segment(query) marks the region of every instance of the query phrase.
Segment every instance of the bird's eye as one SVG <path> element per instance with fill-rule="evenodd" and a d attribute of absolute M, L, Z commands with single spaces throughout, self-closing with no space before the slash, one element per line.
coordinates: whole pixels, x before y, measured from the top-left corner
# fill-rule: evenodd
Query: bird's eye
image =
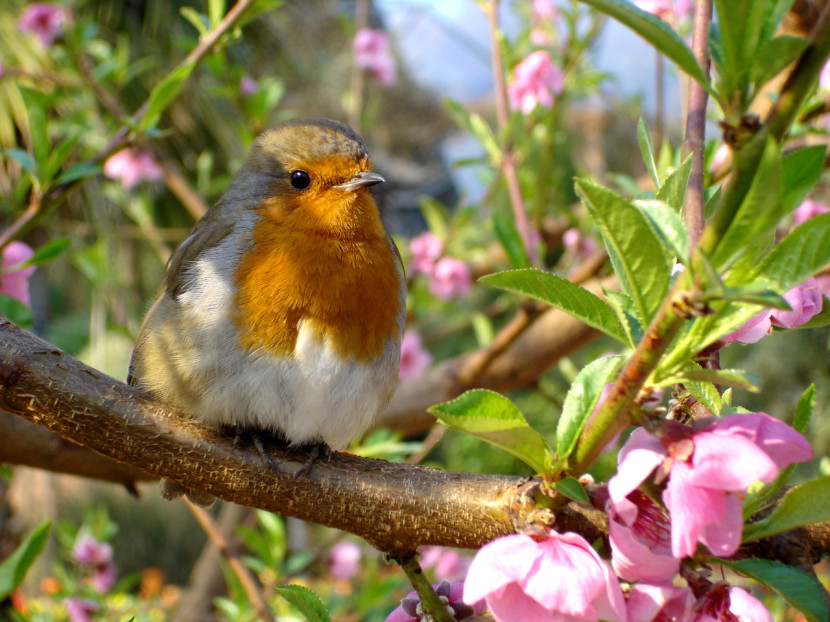
<path fill-rule="evenodd" d="M 311 179 L 309 175 L 306 171 L 300 170 L 299 169 L 291 172 L 290 175 L 290 182 L 292 186 L 296 189 L 301 190 L 308 188 L 311 182 Z"/>

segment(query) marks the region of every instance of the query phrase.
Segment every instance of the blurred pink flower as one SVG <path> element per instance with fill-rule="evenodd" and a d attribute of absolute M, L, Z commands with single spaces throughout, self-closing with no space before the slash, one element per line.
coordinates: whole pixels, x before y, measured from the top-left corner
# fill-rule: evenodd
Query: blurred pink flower
<path fill-rule="evenodd" d="M 798 226 L 810 219 L 820 214 L 830 212 L 830 207 L 821 202 L 810 199 L 806 199 L 794 210 L 793 217 L 794 225 Z"/>
<path fill-rule="evenodd" d="M 329 572 L 333 578 L 341 580 L 350 580 L 360 569 L 360 560 L 362 555 L 362 551 L 359 545 L 350 541 L 346 541 L 335 544 L 331 549 L 328 558 L 328 568 Z"/>
<path fill-rule="evenodd" d="M 247 74 L 241 78 L 240 83 L 239 90 L 241 95 L 245 97 L 251 96 L 258 92 L 259 88 L 259 83 Z"/>
<path fill-rule="evenodd" d="M 421 557 L 421 567 L 425 569 L 434 568 L 435 574 L 435 578 L 439 581 L 447 581 L 451 583 L 464 581 L 469 567 L 472 560 L 470 557 L 460 555 L 456 550 L 438 546 L 424 546 L 419 548 L 419 553 Z"/>
<path fill-rule="evenodd" d="M 675 558 L 694 556 L 699 541 L 717 555 L 724 556 L 734 553 L 740 543 L 743 522 L 741 496 L 754 481 L 771 482 L 782 468 L 811 459 L 812 450 L 804 437 L 789 426 L 765 413 L 759 413 L 736 414 L 712 421 L 701 420 L 686 436 L 675 430 L 673 440 L 661 440 L 641 428 L 635 430 L 619 453 L 617 474 L 609 480 L 608 489 L 612 508 L 627 525 L 636 520 L 638 508 L 628 497 L 655 469 L 659 480 L 669 478 L 662 496 L 671 520 L 671 551 Z"/>
<path fill-rule="evenodd" d="M 773 617 L 764 605 L 747 591 L 739 587 L 715 584 L 700 601 L 695 608 L 695 622 L 714 622 L 723 621 L 754 622 L 773 622 Z"/>
<path fill-rule="evenodd" d="M 710 172 L 714 173 L 722 164 L 724 164 L 731 155 L 731 150 L 728 145 L 724 143 L 719 146 L 712 159 L 710 167 Z"/>
<path fill-rule="evenodd" d="M 634 4 L 641 10 L 661 18 L 664 19 L 672 13 L 672 4 L 671 0 L 635 0 Z"/>
<path fill-rule="evenodd" d="M 691 622 L 695 601 L 693 594 L 689 588 L 672 587 L 671 585 L 652 585 L 645 583 L 637 583 L 632 585 L 627 597 L 627 605 L 629 620 L 639 622 L 650 622 L 654 621 L 665 622 Z"/>
<path fill-rule="evenodd" d="M 467 294 L 472 289 L 472 283 L 470 269 L 463 261 L 450 257 L 442 257 L 434 266 L 429 279 L 429 289 L 432 294 L 442 300 L 447 300 Z"/>
<path fill-rule="evenodd" d="M 555 20 L 558 16 L 558 10 L 552 0 L 533 0 L 532 7 L 533 15 L 534 19 L 539 21 L 548 20 Z"/>
<path fill-rule="evenodd" d="M 598 247 L 595 241 L 591 236 L 582 234 L 577 228 L 570 228 L 563 234 L 562 241 L 566 252 L 570 258 L 578 260 L 587 258 L 596 252 Z"/>
<path fill-rule="evenodd" d="M 672 556 L 670 535 L 671 531 L 669 518 L 664 511 L 638 489 L 627 495 L 627 500 L 634 504 L 636 511 L 636 516 L 627 515 L 629 520 L 625 521 L 617 515 L 609 502 L 607 509 L 609 521 L 609 539 L 612 552 L 612 566 L 619 577 L 627 581 L 646 581 L 654 583 L 670 583 L 679 568 L 680 561 Z"/>
<path fill-rule="evenodd" d="M 64 25 L 68 18 L 68 11 L 63 7 L 54 3 L 36 2 L 27 6 L 16 24 L 21 31 L 34 33 L 45 47 L 51 46 L 57 36 L 62 33 Z"/>
<path fill-rule="evenodd" d="M 439 597 L 447 603 L 453 611 L 454 618 L 459 621 L 484 613 L 486 607 L 483 601 L 470 605 L 465 604 L 462 598 L 464 587 L 464 582 L 451 583 L 444 581 L 437 585 L 433 585 Z M 421 600 L 413 590 L 401 601 L 401 605 L 390 613 L 384 622 L 420 622 L 425 619 L 424 612 L 421 607 Z"/>
<path fill-rule="evenodd" d="M 104 174 L 109 178 L 118 180 L 127 188 L 131 188 L 143 181 L 156 181 L 162 178 L 163 170 L 147 152 L 126 148 L 117 152 L 108 158 L 104 166 Z"/>
<path fill-rule="evenodd" d="M 432 270 L 436 260 L 440 257 L 443 247 L 441 240 L 433 233 L 427 231 L 415 237 L 410 240 L 410 251 L 412 255 L 409 268 L 412 274 L 429 274 Z"/>
<path fill-rule="evenodd" d="M 6 272 L 6 271 L 28 260 L 34 255 L 34 251 L 25 243 L 17 241 L 12 241 L 2 250 L 2 270 L 0 274 L 0 293 L 16 299 L 30 307 L 29 279 L 35 270 L 35 266 L 29 266 Z"/>
<path fill-rule="evenodd" d="M 819 80 L 819 88 L 825 90 L 830 89 L 830 62 L 826 62 L 820 73 Z"/>
<path fill-rule="evenodd" d="M 390 86 L 396 82 L 396 64 L 391 52 L 388 36 L 384 31 L 366 28 L 357 31 L 353 46 L 354 59 L 357 66 L 366 70 L 383 85 Z"/>
<path fill-rule="evenodd" d="M 745 344 L 755 343 L 771 332 L 771 323 L 770 318 L 772 310 L 765 310 L 757 314 L 748 320 L 734 331 L 721 339 L 726 343 L 731 343 L 735 341 Z"/>
<path fill-rule="evenodd" d="M 484 599 L 496 620 L 502 622 L 521 620 L 525 622 L 578 619 L 619 621 L 627 619 L 623 595 L 617 580 L 610 568 L 581 536 L 571 532 L 562 534 L 552 531 L 544 540 L 538 541 L 526 535 L 511 535 L 499 538 L 487 544 L 478 551 L 470 567 L 464 589 L 464 601 L 470 603 Z"/>
<path fill-rule="evenodd" d="M 93 622 L 93 616 L 100 608 L 96 602 L 91 600 L 79 598 L 68 598 L 63 600 L 63 604 L 70 622 Z"/>
<path fill-rule="evenodd" d="M 675 19 L 678 23 L 692 18 L 694 11 L 694 0 L 674 0 L 673 10 Z"/>
<path fill-rule="evenodd" d="M 95 589 L 100 593 L 104 593 L 113 587 L 116 581 L 116 573 L 115 568 L 112 564 L 113 552 L 111 545 L 101 542 L 90 536 L 82 536 L 76 541 L 72 552 L 73 558 L 80 566 L 88 568 L 91 572 L 90 579 Z"/>
<path fill-rule="evenodd" d="M 542 49 L 532 53 L 524 60 L 515 67 L 513 80 L 507 87 L 510 104 L 513 109 L 519 109 L 525 115 L 529 114 L 539 105 L 549 108 L 553 103 L 553 96 L 561 93 L 564 83 L 564 75 L 560 69 L 553 64 L 550 53 Z"/>
<path fill-rule="evenodd" d="M 414 331 L 407 331 L 404 335 L 401 345 L 401 353 L 399 371 L 399 380 L 404 381 L 419 377 L 429 366 L 432 362 L 432 355 L 423 347 L 420 335 Z"/>

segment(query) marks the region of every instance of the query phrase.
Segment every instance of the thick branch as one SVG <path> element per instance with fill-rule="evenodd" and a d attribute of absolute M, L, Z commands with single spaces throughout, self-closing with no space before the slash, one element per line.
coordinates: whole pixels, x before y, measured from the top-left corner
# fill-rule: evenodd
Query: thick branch
<path fill-rule="evenodd" d="M 462 474 L 337 454 L 328 462 L 318 461 L 309 474 L 295 478 L 308 456 L 273 445 L 268 446 L 280 471 L 275 474 L 255 451 L 242 447 L 234 451 L 232 439 L 185 419 L 160 405 L 143 393 L 82 364 L 74 358 L 8 322 L 0 324 L 0 408 L 44 426 L 66 438 L 112 458 L 232 502 L 342 529 L 360 536 L 381 550 L 400 555 L 413 551 L 421 543 L 473 548 L 521 527 L 527 510 L 532 509 L 532 481 L 515 477 Z M 594 509 L 572 505 L 556 514 L 557 529 L 575 531 L 592 540 L 604 534 L 604 516 Z"/>

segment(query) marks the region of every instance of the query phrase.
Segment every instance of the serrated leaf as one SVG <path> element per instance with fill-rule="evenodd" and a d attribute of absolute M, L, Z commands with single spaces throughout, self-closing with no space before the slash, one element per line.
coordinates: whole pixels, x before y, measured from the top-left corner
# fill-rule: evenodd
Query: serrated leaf
<path fill-rule="evenodd" d="M 464 432 L 488 442 L 509 452 L 529 465 L 538 473 L 544 472 L 549 462 L 550 450 L 544 438 L 537 431 L 530 427 L 521 411 L 506 397 L 495 392 L 482 389 L 475 389 L 466 392 L 454 400 L 430 407 L 428 411 L 447 427 Z"/>
<path fill-rule="evenodd" d="M 556 458 L 559 463 L 566 461 L 574 449 L 585 425 L 599 401 L 603 388 L 612 381 L 622 361 L 622 357 L 614 356 L 597 359 L 585 366 L 578 374 L 574 380 L 565 398 L 561 415 L 557 426 L 556 443 Z"/>
<path fill-rule="evenodd" d="M 791 307 L 782 296 L 772 290 L 764 289 L 752 289 L 748 288 L 727 288 L 723 294 L 722 299 L 734 302 L 739 302 L 763 305 L 764 306 L 789 311 Z"/>
<path fill-rule="evenodd" d="M 576 191 L 592 215 L 601 233 L 622 289 L 633 301 L 638 314 L 644 325 L 649 323 L 668 292 L 671 266 L 660 241 L 643 214 L 633 204 L 614 192 L 585 180 L 577 180 L 575 187 Z"/>
<path fill-rule="evenodd" d="M 805 391 L 800 398 L 796 408 L 793 423 L 793 428 L 797 431 L 804 434 L 811 418 L 814 409 L 816 398 L 816 389 L 814 384 L 811 384 Z"/>
<path fill-rule="evenodd" d="M 138 131 L 145 131 L 157 124 L 162 113 L 178 95 L 195 67 L 195 62 L 190 62 L 179 66 L 166 76 L 152 90 L 149 97 L 147 110 L 137 125 Z"/>
<path fill-rule="evenodd" d="M 662 242 L 668 257 L 675 258 L 687 265 L 689 254 L 689 239 L 687 230 L 683 221 L 676 209 L 661 200 L 645 201 L 638 200 L 633 203 L 638 207 Z"/>
<path fill-rule="evenodd" d="M 776 284 L 783 293 L 804 281 L 830 262 L 830 212 L 812 218 L 798 227 L 777 245 L 762 263 L 756 276 Z"/>
<path fill-rule="evenodd" d="M 633 30 L 656 48 L 693 79 L 702 85 L 718 101 L 718 95 L 710 84 L 692 52 L 675 31 L 664 21 L 638 8 L 634 3 L 623 0 L 581 0 L 582 2 L 615 19 Z"/>
<path fill-rule="evenodd" d="M 789 604 L 803 613 L 809 622 L 828 622 L 828 609 L 824 589 L 816 577 L 791 566 L 775 561 L 750 558 L 739 560 L 718 560 L 719 563 L 736 571 L 743 575 L 751 577 L 774 591 L 779 595 Z"/>
<path fill-rule="evenodd" d="M 650 129 L 642 117 L 638 120 L 637 136 L 642 159 L 647 171 L 650 175 L 656 188 L 661 187 L 661 181 L 654 158 L 653 144 Z"/>
<path fill-rule="evenodd" d="M 733 100 L 746 94 L 749 78 L 749 70 L 756 55 L 764 16 L 763 6 L 759 6 L 758 0 L 715 0 L 719 39 L 722 46 L 722 67 L 719 71 L 725 100 Z"/>
<path fill-rule="evenodd" d="M 814 145 L 787 152 L 782 158 L 783 189 L 780 212 L 782 216 L 791 212 L 803 201 L 818 182 L 824 169 L 826 149 L 826 145 Z"/>
<path fill-rule="evenodd" d="M 561 277 L 535 269 L 521 269 L 487 275 L 479 279 L 479 282 L 495 287 L 534 298 L 564 311 L 626 345 L 631 345 L 623 328 L 611 307 L 593 293 Z"/>
<path fill-rule="evenodd" d="M 552 483 L 552 487 L 557 491 L 563 495 L 578 502 L 588 504 L 590 500 L 585 490 L 578 480 L 572 476 L 566 476 L 563 478 Z"/>
<path fill-rule="evenodd" d="M 747 254 L 747 247 L 758 242 L 775 227 L 783 213 L 781 209 L 781 200 L 783 184 L 782 165 L 778 146 L 772 137 L 767 136 L 761 156 L 750 185 L 730 224 L 724 233 L 711 257 L 713 265 L 721 272 L 739 257 Z"/>
<path fill-rule="evenodd" d="M 644 333 L 644 328 L 641 321 L 637 316 L 632 299 L 624 293 L 613 290 L 603 289 L 608 305 L 613 309 L 629 340 L 629 345 L 633 346 L 640 342 Z"/>
<path fill-rule="evenodd" d="M 694 381 L 690 381 L 685 384 L 686 389 L 691 393 L 694 398 L 715 415 L 719 414 L 723 407 L 723 401 L 715 385 L 710 382 Z"/>
<path fill-rule="evenodd" d="M 686 191 L 691 170 L 692 160 L 691 153 L 676 169 L 669 174 L 664 182 L 660 187 L 656 195 L 657 199 L 667 204 L 679 212 L 683 208 Z"/>
<path fill-rule="evenodd" d="M 493 220 L 495 233 L 508 257 L 511 266 L 515 268 L 528 268 L 530 264 L 524 244 L 512 218 L 501 212 L 500 212 L 495 215 Z"/>
<path fill-rule="evenodd" d="M 292 605 L 310 622 L 331 622 L 330 617 L 325 606 L 317 594 L 311 590 L 303 586 L 294 584 L 276 586 L 274 589 L 278 593 Z"/>
<path fill-rule="evenodd" d="M 826 522 L 830 522 L 830 476 L 809 481 L 791 490 L 787 494 L 769 515 L 764 519 L 746 526 L 744 536 L 744 541 L 760 539 L 805 525 Z"/>
<path fill-rule="evenodd" d="M 26 573 L 44 547 L 48 538 L 50 529 L 50 521 L 46 520 L 36 527 L 21 545 L 5 559 L 0 564 L 0 601 L 6 599 L 10 593 L 18 587 L 24 578 Z"/>
<path fill-rule="evenodd" d="M 744 370 L 728 369 L 717 370 L 702 368 L 682 370 L 679 374 L 667 378 L 661 379 L 659 386 L 663 386 L 682 383 L 688 380 L 711 383 L 739 388 L 753 392 L 759 392 L 758 377 Z"/>
<path fill-rule="evenodd" d="M 32 257 L 23 264 L 23 266 L 40 265 L 53 260 L 61 254 L 71 245 L 72 241 L 68 238 L 60 238 L 51 241 L 39 247 Z"/>

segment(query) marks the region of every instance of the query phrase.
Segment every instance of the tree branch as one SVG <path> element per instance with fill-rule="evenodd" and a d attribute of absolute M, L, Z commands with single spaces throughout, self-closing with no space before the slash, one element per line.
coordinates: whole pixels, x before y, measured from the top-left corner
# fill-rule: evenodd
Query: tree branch
<path fill-rule="evenodd" d="M 106 456 L 238 504 L 254 507 L 355 533 L 383 551 L 402 556 L 424 543 L 474 549 L 497 537 L 515 532 L 529 522 L 528 513 L 540 518 L 532 499 L 539 482 L 525 478 L 456 473 L 335 453 L 330 462 L 318 461 L 307 475 L 296 477 L 308 457 L 304 453 L 285 449 L 277 443 L 266 444 L 279 470 L 274 473 L 256 451 L 244 446 L 233 450 L 233 439 L 198 424 L 159 404 L 143 393 L 93 369 L 9 322 L 0 324 L 0 408 L 23 417 Z M 605 516 L 596 509 L 572 504 L 555 514 L 557 529 L 579 532 L 591 541 L 605 533 Z"/>

